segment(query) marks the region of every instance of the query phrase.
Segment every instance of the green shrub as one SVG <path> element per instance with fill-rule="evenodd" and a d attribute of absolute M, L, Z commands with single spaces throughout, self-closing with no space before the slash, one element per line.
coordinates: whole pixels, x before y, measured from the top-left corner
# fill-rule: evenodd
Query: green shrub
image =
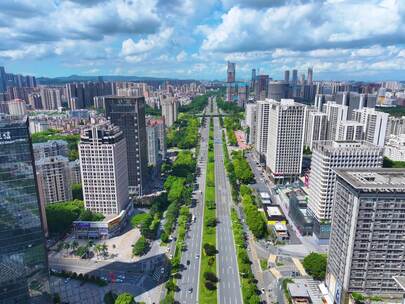
<path fill-rule="evenodd" d="M 207 243 L 206 242 L 203 246 L 205 254 L 208 256 L 214 256 L 217 252 L 216 247 L 213 245 Z"/>

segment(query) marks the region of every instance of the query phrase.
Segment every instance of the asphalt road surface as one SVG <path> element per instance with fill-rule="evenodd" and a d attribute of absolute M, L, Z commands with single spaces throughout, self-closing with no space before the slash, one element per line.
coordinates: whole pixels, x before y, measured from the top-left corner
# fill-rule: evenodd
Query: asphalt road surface
<path fill-rule="evenodd" d="M 219 279 L 218 290 L 218 302 L 221 304 L 243 304 L 238 267 L 234 241 L 232 231 L 230 212 L 232 204 L 231 190 L 225 170 L 222 142 L 222 131 L 219 124 L 219 118 L 214 117 L 214 142 L 215 164 L 216 203 L 218 224 L 217 227 L 217 248 L 218 252 L 217 261 L 217 271 Z"/>
<path fill-rule="evenodd" d="M 186 267 L 181 273 L 181 278 L 177 282 L 180 291 L 175 294 L 175 300 L 181 303 L 198 303 L 198 289 L 199 281 L 200 261 L 202 233 L 203 217 L 203 210 L 206 176 L 206 169 L 208 150 L 208 142 L 209 118 L 207 118 L 207 127 L 203 128 L 200 133 L 201 137 L 200 151 L 197 159 L 201 174 L 197 179 L 198 189 L 193 193 L 193 197 L 196 201 L 195 207 L 190 209 L 191 213 L 195 216 L 195 222 L 191 223 L 189 231 L 187 233 L 186 242 L 187 250 L 182 254 L 181 263 Z"/>

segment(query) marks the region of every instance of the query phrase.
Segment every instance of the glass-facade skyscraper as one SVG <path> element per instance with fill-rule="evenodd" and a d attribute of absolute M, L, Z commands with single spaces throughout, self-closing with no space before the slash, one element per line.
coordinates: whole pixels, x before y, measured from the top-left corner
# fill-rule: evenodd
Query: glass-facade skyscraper
<path fill-rule="evenodd" d="M 35 174 L 33 151 L 28 129 L 28 122 L 26 118 L 18 120 L 0 117 L 0 304 L 49 303 L 48 297 L 49 293 L 49 275 L 44 236 L 41 219 L 42 212 L 40 207 Z"/>
<path fill-rule="evenodd" d="M 146 134 L 145 111 L 145 97 L 133 97 L 107 96 L 105 100 L 106 116 L 112 123 L 120 128 L 123 133 L 126 140 L 127 148 L 128 174 L 129 186 L 129 190 L 131 194 L 135 193 L 141 195 L 145 193 L 145 185 L 147 173 L 147 147 Z"/>

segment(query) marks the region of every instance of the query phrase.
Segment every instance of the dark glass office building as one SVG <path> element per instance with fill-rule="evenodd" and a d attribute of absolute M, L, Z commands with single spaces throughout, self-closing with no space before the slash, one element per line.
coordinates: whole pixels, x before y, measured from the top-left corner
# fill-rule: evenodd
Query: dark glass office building
<path fill-rule="evenodd" d="M 0 304 L 50 303 L 49 298 L 49 276 L 41 213 L 35 176 L 34 160 L 27 119 L 16 120 L 0 117 Z"/>
<path fill-rule="evenodd" d="M 123 132 L 126 139 L 127 147 L 128 172 L 129 182 L 129 192 L 140 195 L 145 193 L 145 186 L 147 170 L 147 147 L 146 136 L 145 113 L 145 101 L 144 97 L 132 97 L 110 96 L 105 98 L 106 117 L 115 125 L 120 127 Z"/>

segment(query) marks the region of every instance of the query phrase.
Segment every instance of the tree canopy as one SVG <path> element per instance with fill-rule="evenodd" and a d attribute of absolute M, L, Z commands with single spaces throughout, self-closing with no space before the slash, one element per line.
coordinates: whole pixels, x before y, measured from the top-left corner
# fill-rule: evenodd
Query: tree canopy
<path fill-rule="evenodd" d="M 327 257 L 326 254 L 321 254 L 313 252 L 312 252 L 304 258 L 303 263 L 303 265 L 307 273 L 317 280 L 324 280 L 326 272 L 327 261 Z"/>
<path fill-rule="evenodd" d="M 128 293 L 123 293 L 119 295 L 118 296 L 115 301 L 115 304 L 133 304 L 135 303 L 134 298 L 134 296 Z"/>
<path fill-rule="evenodd" d="M 190 149 L 196 147 L 198 142 L 198 131 L 199 123 L 198 119 L 192 116 L 183 114 L 178 119 L 174 125 L 169 130 L 167 133 L 167 144 L 170 148 L 176 146 L 181 149 Z"/>
<path fill-rule="evenodd" d="M 75 200 L 71 201 L 57 203 L 53 203 L 46 206 L 46 215 L 49 232 L 52 234 L 65 233 L 72 225 L 73 221 L 77 220 L 92 221 L 98 221 L 104 219 L 104 217 L 102 214 L 94 213 L 89 210 L 84 209 L 84 202 L 80 200 Z"/>

